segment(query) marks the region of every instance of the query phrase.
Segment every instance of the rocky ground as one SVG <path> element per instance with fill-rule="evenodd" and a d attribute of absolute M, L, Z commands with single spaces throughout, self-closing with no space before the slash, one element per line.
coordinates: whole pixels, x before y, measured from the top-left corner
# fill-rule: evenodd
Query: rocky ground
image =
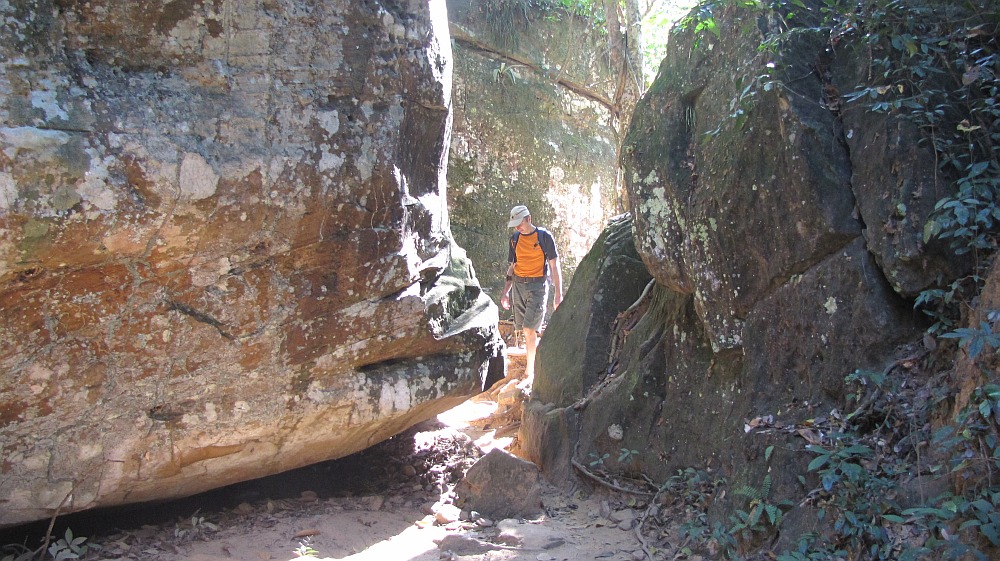
<path fill-rule="evenodd" d="M 691 553 L 682 547 L 663 547 L 666 531 L 648 524 L 664 517 L 660 504 L 625 494 L 586 479 L 558 487 L 542 482 L 540 514 L 494 521 L 455 506 L 455 486 L 475 462 L 494 447 L 516 452 L 520 405 L 531 383 L 518 377 L 523 370 L 523 355 L 513 352 L 510 378 L 457 408 L 355 456 L 168 505 L 150 506 L 128 512 L 98 514 L 62 520 L 77 535 L 67 538 L 63 525 L 55 528 L 50 558 L 72 552 L 71 539 L 87 537 L 79 546 L 91 546 L 79 556 L 93 560 L 206 561 L 238 559 L 248 561 L 292 560 L 296 558 L 427 561 L 444 559 L 470 561 L 510 561 L 675 559 Z M 14 540 L 8 535 L 3 543 L 20 542 L 22 546 L 6 545 L 3 554 L 12 559 L 28 548 L 38 549 L 38 537 Z"/>

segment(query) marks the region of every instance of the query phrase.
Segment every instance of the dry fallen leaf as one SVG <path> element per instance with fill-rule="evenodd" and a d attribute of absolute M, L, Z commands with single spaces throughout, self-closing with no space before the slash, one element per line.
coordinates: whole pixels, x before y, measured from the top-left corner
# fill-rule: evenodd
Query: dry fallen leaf
<path fill-rule="evenodd" d="M 254 512 L 254 507 L 247 502 L 243 502 L 238 505 L 234 510 L 239 514 L 246 515 L 250 514 Z"/>
<path fill-rule="evenodd" d="M 318 535 L 322 532 L 318 529 L 311 528 L 313 529 L 308 529 L 302 530 L 296 533 L 292 538 L 301 538 Z"/>
<path fill-rule="evenodd" d="M 797 429 L 797 434 L 801 436 L 810 444 L 818 445 L 822 443 L 822 440 L 820 436 L 816 431 L 809 429 Z"/>

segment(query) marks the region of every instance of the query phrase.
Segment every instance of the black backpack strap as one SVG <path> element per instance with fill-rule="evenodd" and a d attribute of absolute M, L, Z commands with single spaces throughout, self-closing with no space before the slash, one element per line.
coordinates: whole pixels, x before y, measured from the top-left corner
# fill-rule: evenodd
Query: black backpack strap
<path fill-rule="evenodd" d="M 554 238 L 548 230 L 542 228 L 538 228 L 539 234 L 539 243 L 546 254 L 545 257 L 546 263 L 549 259 L 549 251 L 551 251 L 554 256 L 558 256 Z"/>

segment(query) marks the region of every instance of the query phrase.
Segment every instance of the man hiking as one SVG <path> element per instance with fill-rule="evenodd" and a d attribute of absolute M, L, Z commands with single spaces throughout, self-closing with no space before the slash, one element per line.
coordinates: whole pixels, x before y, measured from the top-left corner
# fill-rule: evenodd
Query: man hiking
<path fill-rule="evenodd" d="M 527 206 L 517 205 L 511 209 L 508 227 L 516 228 L 510 239 L 508 254 L 509 265 L 500 305 L 506 310 L 513 305 L 515 330 L 523 330 L 525 336 L 526 358 L 525 376 L 530 379 L 533 375 L 538 332 L 542 325 L 547 303 L 547 277 L 550 273 L 554 290 L 554 310 L 562 301 L 562 280 L 557 251 L 551 233 L 544 228 L 534 226 Z"/>

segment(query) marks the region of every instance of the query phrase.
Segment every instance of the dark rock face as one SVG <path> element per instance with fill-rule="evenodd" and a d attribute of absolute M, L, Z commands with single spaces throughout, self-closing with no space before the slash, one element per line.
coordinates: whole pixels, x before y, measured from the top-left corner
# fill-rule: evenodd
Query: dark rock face
<path fill-rule="evenodd" d="M 897 116 L 863 111 L 855 107 L 837 113 L 842 141 L 851 157 L 852 172 L 851 187 L 857 202 L 857 214 L 866 226 L 864 230 L 866 245 L 895 291 L 908 298 L 913 297 L 938 280 L 939 275 L 958 277 L 959 273 L 970 269 L 970 263 L 948 251 L 939 239 L 924 247 L 923 229 L 938 199 L 950 190 L 948 177 L 939 173 L 937 159 L 913 123 Z M 867 56 L 864 45 L 847 44 L 841 54 L 829 63 L 828 91 L 849 92 L 865 81 L 866 75 L 856 62 Z"/>
<path fill-rule="evenodd" d="M 941 189 L 930 167 L 934 157 L 911 126 L 860 111 L 842 114 L 830 92 L 850 80 L 851 48 L 838 51 L 843 60 L 828 60 L 821 42 L 797 35 L 773 59 L 780 86 L 745 89 L 756 77 L 768 76 L 767 59 L 755 50 L 769 22 L 733 8 L 716 14 L 721 34 L 704 36 L 701 48 L 693 48 L 691 35 L 677 34 L 652 88 L 639 103 L 623 148 L 627 184 L 635 218 L 635 244 L 649 273 L 635 271 L 631 285 L 615 278 L 622 273 L 612 266 L 593 273 L 593 286 L 624 286 L 623 299 L 651 273 L 657 285 L 634 305 L 643 312 L 639 321 L 619 322 L 608 337 L 597 334 L 608 326 L 575 319 L 576 332 L 547 332 L 540 347 L 535 392 L 527 408 L 522 434 L 531 457 L 549 473 L 564 474 L 571 458 L 583 465 L 595 459 L 614 472 L 664 479 L 682 468 L 707 465 L 736 484 L 759 482 L 765 473 L 764 449 L 777 441 L 744 434 L 744 423 L 766 414 L 791 424 L 825 414 L 841 401 L 845 375 L 857 369 L 880 369 L 892 362 L 900 346 L 918 339 L 923 328 L 912 308 L 912 297 L 939 278 L 956 278 L 962 267 L 922 241 L 922 228 Z M 776 491 L 795 488 L 803 457 L 776 448 L 770 460 Z M 584 306 L 577 299 L 601 300 L 591 291 L 571 292 L 553 318 L 550 331 Z M 556 348 L 602 344 L 603 349 L 588 348 L 589 357 L 607 353 L 608 361 L 584 361 Z M 612 306 L 625 319 L 627 302 Z"/>
<path fill-rule="evenodd" d="M 0 102 L 0 384 L 0 526 L 87 508 L 184 495 L 356 452 L 443 410 L 479 389 L 490 369 L 503 373 L 496 307 L 481 290 L 470 262 L 450 235 L 444 190 L 451 101 L 451 57 L 444 2 L 213 2 L 81 3 L 37 0 L 1 6 Z"/>
<path fill-rule="evenodd" d="M 549 360 L 567 366 L 575 373 L 583 373 L 578 377 L 538 377 L 533 384 L 532 395 L 537 400 L 562 406 L 569 405 L 584 396 L 585 389 L 591 387 L 606 374 L 609 364 L 609 350 L 612 346 L 612 329 L 618 315 L 635 302 L 651 279 L 635 248 L 632 232 L 633 219 L 625 215 L 616 219 L 607 227 L 579 266 L 569 291 L 576 297 L 568 297 L 545 331 L 546 351 Z"/>
<path fill-rule="evenodd" d="M 617 324 L 630 330 L 646 309 L 640 305 L 631 312 L 625 313 L 640 297 L 652 279 L 636 251 L 632 233 L 633 219 L 626 215 L 612 221 L 580 264 L 563 302 L 545 331 L 539 351 L 539 370 L 533 383 L 531 401 L 527 404 L 519 436 L 523 451 L 528 458 L 545 468 L 550 479 L 557 481 L 567 480 L 567 462 L 576 440 L 576 412 L 571 406 L 621 368 L 612 349 L 619 349 L 626 343 L 614 333 Z"/>
<path fill-rule="evenodd" d="M 690 64 L 678 46 L 661 69 L 659 78 L 638 107 L 626 143 L 629 191 L 636 216 L 636 234 L 641 254 L 658 282 L 682 294 L 692 294 L 716 350 L 740 348 L 746 316 L 760 298 L 859 237 L 862 225 L 852 216 L 855 198 L 850 188 L 851 163 L 836 134 L 835 116 L 813 100 L 823 99 L 819 80 L 798 82 L 800 96 L 783 96 L 776 90 L 761 92 L 759 101 L 739 128 L 724 116 L 730 114 L 731 99 L 740 93 L 731 68 L 738 64 L 737 52 L 753 52 L 760 32 L 755 28 L 748 34 L 735 23 L 726 38 L 734 43 L 693 51 Z M 791 76 L 809 72 L 812 53 L 804 51 L 787 55 L 779 65 Z M 705 141 L 705 133 L 718 127 L 720 132 Z"/>

